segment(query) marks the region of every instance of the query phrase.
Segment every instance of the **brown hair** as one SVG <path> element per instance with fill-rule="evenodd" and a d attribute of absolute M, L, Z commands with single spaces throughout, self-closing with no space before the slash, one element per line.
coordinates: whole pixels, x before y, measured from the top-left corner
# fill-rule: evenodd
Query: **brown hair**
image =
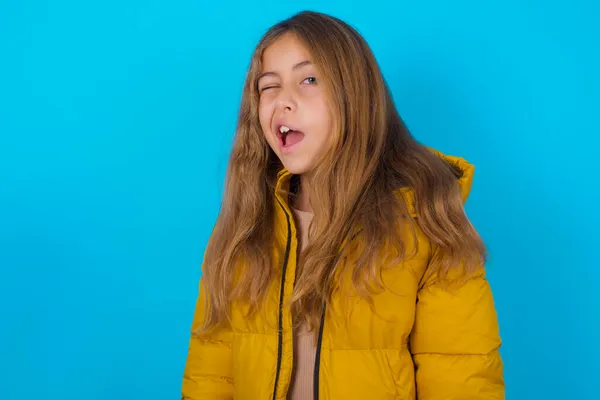
<path fill-rule="evenodd" d="M 257 310 L 275 276 L 272 255 L 274 236 L 274 188 L 281 163 L 266 141 L 259 122 L 257 78 L 261 72 L 262 52 L 284 34 L 293 34 L 306 46 L 321 74 L 329 93 L 335 122 L 335 139 L 331 149 L 310 174 L 310 200 L 315 216 L 310 231 L 311 243 L 303 256 L 304 261 L 298 268 L 292 300 L 295 315 L 317 327 L 322 308 L 333 290 L 335 257 L 351 229 L 360 225 L 363 253 L 353 267 L 353 282 L 358 291 L 368 295 L 380 272 L 383 251 L 390 245 L 397 249 L 399 258 L 406 256 L 406 240 L 398 226 L 399 222 L 416 223 L 436 251 L 428 269 L 443 276 L 452 268 L 460 266 L 466 275 L 481 266 L 485 258 L 484 245 L 465 214 L 457 179 L 459 172 L 416 141 L 402 122 L 374 56 L 366 42 L 356 30 L 339 19 L 316 12 L 301 12 L 271 27 L 262 38 L 254 51 L 243 91 L 238 124 L 228 168 L 222 207 L 205 255 L 203 280 L 207 299 L 203 332 L 227 321 L 232 302 L 239 299 L 249 302 L 252 310 Z M 407 218 L 409 206 L 397 190 L 402 188 L 412 188 L 416 218 Z"/>

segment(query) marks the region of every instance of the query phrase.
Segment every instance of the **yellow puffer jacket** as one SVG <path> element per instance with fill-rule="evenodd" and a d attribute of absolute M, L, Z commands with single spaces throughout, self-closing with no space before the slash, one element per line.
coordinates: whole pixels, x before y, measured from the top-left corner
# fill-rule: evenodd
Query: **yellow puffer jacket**
<path fill-rule="evenodd" d="M 433 279 L 424 279 L 424 273 L 433 252 L 424 234 L 418 233 L 418 252 L 400 268 L 386 269 L 382 276 L 389 289 L 373 295 L 374 308 L 358 296 L 342 297 L 338 290 L 324 311 L 318 340 L 314 379 L 314 400 L 410 400 L 447 400 L 504 399 L 503 366 L 498 350 L 501 344 L 492 293 L 482 270 L 459 288 L 449 292 Z M 247 318 L 244 305 L 234 305 L 232 313 L 232 329 L 217 331 L 209 339 L 192 336 L 183 381 L 182 398 L 188 400 L 214 400 L 221 399 L 252 400 L 285 399 L 292 375 L 293 335 L 290 309 L 283 307 L 292 292 L 295 273 L 297 247 L 296 232 L 291 212 L 284 196 L 277 196 L 277 239 L 284 252 L 276 261 L 281 274 L 268 293 L 264 311 Z M 474 168 L 461 158 L 441 156 L 464 172 L 459 181 L 465 201 L 470 189 Z M 202 295 L 198 297 L 192 330 L 198 329 L 203 319 Z M 278 189 L 288 190 L 290 174 L 284 171 L 279 176 Z M 337 262 L 352 262 L 358 251 L 350 249 Z M 411 191 L 403 191 L 410 209 Z M 340 276 L 340 282 L 349 282 L 349 277 Z M 204 290 L 201 279 L 200 290 Z"/>

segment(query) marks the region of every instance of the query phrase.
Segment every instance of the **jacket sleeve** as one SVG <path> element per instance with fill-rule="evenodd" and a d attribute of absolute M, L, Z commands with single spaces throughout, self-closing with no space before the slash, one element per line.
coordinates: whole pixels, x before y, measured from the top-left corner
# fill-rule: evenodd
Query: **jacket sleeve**
<path fill-rule="evenodd" d="M 221 328 L 211 332 L 208 336 L 200 337 L 194 333 L 201 325 L 204 319 L 204 295 L 205 287 L 201 278 L 200 283 L 200 292 L 196 304 L 192 326 L 192 331 L 184 373 L 182 389 L 182 400 L 233 400 L 232 361 L 231 350 L 233 335 L 231 329 Z"/>
<path fill-rule="evenodd" d="M 482 268 L 459 287 L 446 287 L 433 277 L 424 282 L 418 293 L 414 328 L 411 334 L 410 345 L 416 372 L 417 400 L 503 400 L 505 396 L 503 376 L 503 365 L 499 352 L 501 342 L 496 312 L 490 286 L 485 277 L 485 270 Z"/>

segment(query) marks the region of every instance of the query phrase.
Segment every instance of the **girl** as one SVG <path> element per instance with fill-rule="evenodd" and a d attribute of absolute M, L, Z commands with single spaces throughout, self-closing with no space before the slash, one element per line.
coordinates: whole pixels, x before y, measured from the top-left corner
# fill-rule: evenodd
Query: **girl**
<path fill-rule="evenodd" d="M 499 332 L 491 291 L 484 275 L 484 245 L 462 209 L 473 179 L 473 166 L 460 158 L 447 156 L 419 145 L 404 126 L 373 55 L 365 41 L 353 28 L 336 18 L 313 12 L 302 12 L 272 27 L 262 38 L 252 58 L 243 93 L 237 131 L 230 161 L 222 207 L 207 249 L 182 388 L 183 399 L 198 400 L 223 399 L 249 400 L 304 399 L 323 400 L 382 399 L 504 399 L 504 389 Z"/>

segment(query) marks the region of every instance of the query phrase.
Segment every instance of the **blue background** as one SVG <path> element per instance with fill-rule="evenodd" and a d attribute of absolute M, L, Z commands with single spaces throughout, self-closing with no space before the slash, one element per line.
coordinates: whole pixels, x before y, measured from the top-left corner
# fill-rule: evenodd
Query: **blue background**
<path fill-rule="evenodd" d="M 393 92 L 401 114 L 419 141 L 448 153 L 464 156 L 477 165 L 476 182 L 466 210 L 490 247 L 489 277 L 494 289 L 502 330 L 508 399 L 597 399 L 600 391 L 599 263 L 595 257 L 598 238 L 598 158 L 600 6 L 595 1 L 370 1 L 362 7 L 343 1 L 288 3 L 282 2 L 134 1 L 0 0 L 0 400 L 56 399 L 178 399 L 204 245 L 215 220 L 244 77 L 253 46 L 268 26 L 304 8 L 331 13 L 356 26 L 371 44 Z"/>

